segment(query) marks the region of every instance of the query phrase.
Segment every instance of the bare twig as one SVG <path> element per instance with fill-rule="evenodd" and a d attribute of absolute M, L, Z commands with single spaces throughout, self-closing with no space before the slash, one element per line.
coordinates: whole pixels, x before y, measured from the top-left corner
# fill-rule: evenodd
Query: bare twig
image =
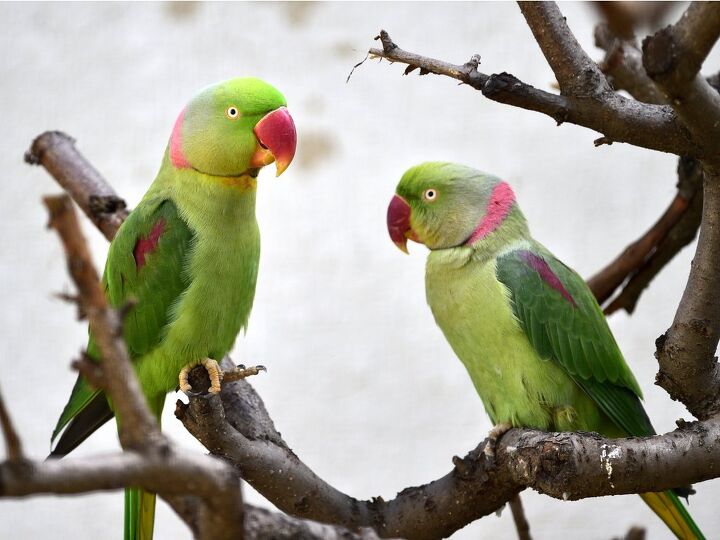
<path fill-rule="evenodd" d="M 622 290 L 605 308 L 605 313 L 610 314 L 620 309 L 624 309 L 629 313 L 633 313 L 640 296 L 659 272 L 685 247 L 693 241 L 696 236 L 701 220 L 703 202 L 702 179 L 702 171 L 698 162 L 691 158 L 679 158 L 678 173 L 679 178 L 677 198 L 689 198 L 689 205 L 673 226 L 654 248 L 642 265 L 632 271 Z"/>
<path fill-rule="evenodd" d="M 11 462 L 22 461 L 24 458 L 21 441 L 14 426 L 1 394 L 0 395 L 0 423 L 5 441 L 7 458 Z"/>
<path fill-rule="evenodd" d="M 673 200 L 668 208 L 658 221 L 640 238 L 626 248 L 618 257 L 602 270 L 587 281 L 591 290 L 601 304 L 609 298 L 617 287 L 621 285 L 633 271 L 642 266 L 650 254 L 684 214 L 689 204 L 689 200 L 678 194 Z"/>
<path fill-rule="evenodd" d="M 525 516 L 525 515 L 520 495 L 518 492 L 509 502 L 509 504 L 511 511 L 518 535 L 519 540 L 532 540 L 529 524 Z"/>
<path fill-rule="evenodd" d="M 414 66 L 431 73 L 447 76 L 463 82 L 482 92 L 485 97 L 494 101 L 542 113 L 551 117 L 559 124 L 567 122 L 589 128 L 601 133 L 611 141 L 624 142 L 651 149 L 685 155 L 695 155 L 697 149 L 685 130 L 680 126 L 672 109 L 667 106 L 646 104 L 624 98 L 610 91 L 603 94 L 602 99 L 595 96 L 556 95 L 533 87 L 506 73 L 487 75 L 478 71 L 478 55 L 473 56 L 465 65 L 457 65 L 405 51 L 396 45 L 384 29 L 379 36 L 383 45 L 382 49 L 373 48 L 369 50 L 370 55 Z"/>

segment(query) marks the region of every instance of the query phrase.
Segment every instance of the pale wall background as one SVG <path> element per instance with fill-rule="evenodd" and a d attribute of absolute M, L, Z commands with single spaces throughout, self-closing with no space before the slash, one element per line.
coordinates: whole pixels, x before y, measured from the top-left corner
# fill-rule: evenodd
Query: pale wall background
<path fill-rule="evenodd" d="M 233 353 L 238 362 L 266 364 L 270 372 L 253 380 L 289 445 L 323 477 L 352 496 L 392 498 L 398 490 L 439 477 L 451 468 L 451 456 L 471 450 L 491 427 L 465 372 L 435 326 L 423 296 L 424 249 L 415 246 L 410 257 L 403 256 L 386 237 L 385 208 L 404 169 L 428 158 L 461 161 L 502 176 L 513 184 L 536 237 L 584 276 L 590 276 L 654 221 L 675 193 L 675 157 L 618 144 L 593 148 L 595 133 L 568 125 L 557 128 L 550 118 L 485 101 L 478 92 L 440 77 L 401 77 L 403 66 L 368 61 L 345 83 L 352 65 L 363 58 L 379 28 L 385 28 L 405 48 L 459 63 L 480 52 L 484 72 L 508 71 L 545 90 L 554 79 L 514 3 L 446 4 L 0 4 L 0 122 L 0 244 L 2 388 L 30 455 L 41 459 L 48 452 L 49 434 L 75 380 L 67 365 L 85 343 L 86 327 L 74 320 L 74 308 L 52 297 L 70 286 L 57 238 L 48 232 L 40 197 L 59 189 L 42 169 L 25 166 L 21 157 L 34 136 L 47 129 L 61 129 L 77 138 L 79 148 L 134 206 L 154 177 L 176 115 L 197 88 L 235 75 L 260 75 L 285 92 L 300 134 L 297 161 L 279 181 L 262 172 L 257 209 L 264 241 L 256 303 L 248 333 Z M 658 431 L 670 430 L 685 411 L 654 384 L 654 339 L 668 327 L 684 285 L 692 250 L 686 250 L 655 281 L 634 316 L 614 315 L 611 325 L 646 394 L 646 405 Z M 19 502 L 0 501 L 0 523 L 13 523 L 14 538 L 121 538 L 122 494 L 114 493 L 70 498 L 43 497 Z M 637 496 L 564 503 L 528 492 L 523 496 L 535 538 L 610 538 L 637 524 L 648 526 L 651 540 L 671 537 Z M 711 534 L 720 524 L 716 506 L 720 483 L 699 485 L 691 509 L 699 524 Z M 453 538 L 515 538 L 509 511 L 471 524 Z M 585 4 L 563 4 L 567 20 L 586 49 L 599 58 L 591 38 L 596 12 Z M 159 504 L 157 538 L 189 538 L 189 532 L 166 505 Z M 78 456 L 117 448 L 114 426 L 108 425 L 77 452 Z M 172 417 L 172 394 L 163 423 L 173 439 L 199 452 L 203 450 Z M 98 265 L 104 260 L 107 243 L 86 223 Z M 250 502 L 265 504 L 259 495 L 248 493 Z M 717 70 L 717 53 L 707 65 Z"/>

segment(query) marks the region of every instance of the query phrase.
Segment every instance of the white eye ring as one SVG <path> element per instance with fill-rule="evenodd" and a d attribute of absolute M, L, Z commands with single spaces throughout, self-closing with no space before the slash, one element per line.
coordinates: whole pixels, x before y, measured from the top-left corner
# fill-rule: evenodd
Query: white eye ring
<path fill-rule="evenodd" d="M 225 112 L 227 117 L 232 120 L 234 120 L 240 117 L 240 113 L 237 107 L 236 107 L 232 105 L 227 108 Z"/>
<path fill-rule="evenodd" d="M 423 197 L 426 201 L 431 202 L 433 201 L 437 198 L 438 194 L 437 190 L 433 188 L 429 188 L 423 193 Z"/>

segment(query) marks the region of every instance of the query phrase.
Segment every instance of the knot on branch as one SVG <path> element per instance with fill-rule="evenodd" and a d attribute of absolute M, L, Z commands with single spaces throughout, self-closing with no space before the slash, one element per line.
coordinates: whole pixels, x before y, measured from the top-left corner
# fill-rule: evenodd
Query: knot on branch
<path fill-rule="evenodd" d="M 655 80 L 668 75 L 674 71 L 677 59 L 677 51 L 671 25 L 667 27 L 658 31 L 655 35 L 646 37 L 642 43 L 643 60 L 643 65 L 649 77 Z"/>
<path fill-rule="evenodd" d="M 549 439 L 546 433 L 539 435 L 535 432 L 520 435 L 518 443 L 507 447 L 500 455 L 500 465 L 507 468 L 515 481 L 521 485 L 529 485 L 541 492 L 555 497 L 565 499 L 572 498 L 572 495 L 559 490 L 557 486 L 572 485 L 572 480 L 577 474 L 577 464 L 584 459 L 589 459 L 592 452 L 586 445 L 575 442 L 571 433 L 554 433 Z"/>
<path fill-rule="evenodd" d="M 125 200 L 115 195 L 90 195 L 89 200 L 88 198 L 90 211 L 93 215 L 98 216 L 101 214 L 112 214 L 121 210 L 127 209 L 127 204 Z"/>
<path fill-rule="evenodd" d="M 491 99 L 499 94 L 507 92 L 522 92 L 524 84 L 515 76 L 507 72 L 503 72 L 499 74 L 491 74 L 484 86 L 482 90 L 483 95 Z"/>
<path fill-rule="evenodd" d="M 460 480 L 470 482 L 478 480 L 483 483 L 487 481 L 488 477 L 487 471 L 491 468 L 494 468 L 496 464 L 488 460 L 484 452 L 484 444 L 482 444 L 471 451 L 462 459 L 458 456 L 453 456 L 452 461 L 454 466 L 453 475 Z"/>

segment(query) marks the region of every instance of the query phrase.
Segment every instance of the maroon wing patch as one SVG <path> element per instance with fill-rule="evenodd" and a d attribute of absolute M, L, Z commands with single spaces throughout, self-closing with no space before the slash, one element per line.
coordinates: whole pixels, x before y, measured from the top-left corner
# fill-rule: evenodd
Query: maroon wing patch
<path fill-rule="evenodd" d="M 137 268 L 140 269 L 145 263 L 145 257 L 149 254 L 153 253 L 157 249 L 160 238 L 165 228 L 166 223 L 164 219 L 160 219 L 153 227 L 149 234 L 145 237 L 140 237 L 137 241 L 133 251 L 133 253 Z"/>
<path fill-rule="evenodd" d="M 566 300 L 574 306 L 572 307 L 577 307 L 576 303 L 562 283 L 543 258 L 530 251 L 522 251 L 519 256 L 532 268 L 537 272 L 545 283 L 560 293 L 563 297 Z"/>

